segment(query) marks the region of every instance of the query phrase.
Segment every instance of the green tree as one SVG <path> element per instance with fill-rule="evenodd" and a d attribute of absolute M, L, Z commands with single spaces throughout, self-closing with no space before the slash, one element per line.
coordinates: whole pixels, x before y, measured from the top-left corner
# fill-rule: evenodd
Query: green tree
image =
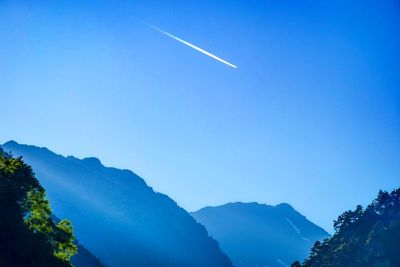
<path fill-rule="evenodd" d="M 52 212 L 43 187 L 39 184 L 38 180 L 34 177 L 31 167 L 24 163 L 22 158 L 15 158 L 5 153 L 0 148 L 0 262 L 0 266 L 9 267 L 20 266 L 18 267 L 29 266 L 58 266 L 62 267 L 71 266 L 70 259 L 78 250 L 74 244 L 74 237 L 71 222 L 64 220 L 56 224 L 51 217 Z"/>
<path fill-rule="evenodd" d="M 400 188 L 389 193 L 384 191 L 380 191 L 376 199 L 364 210 L 359 204 L 354 211 L 347 211 L 340 215 L 334 223 L 335 233 L 332 237 L 321 242 L 316 242 L 309 256 L 302 265 L 293 263 L 292 266 L 315 267 L 355 267 L 374 266 L 391 267 L 400 266 Z"/>

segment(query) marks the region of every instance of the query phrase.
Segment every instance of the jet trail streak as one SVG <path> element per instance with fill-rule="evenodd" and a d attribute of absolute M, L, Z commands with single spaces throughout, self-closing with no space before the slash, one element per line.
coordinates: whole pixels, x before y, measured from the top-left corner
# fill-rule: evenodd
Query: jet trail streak
<path fill-rule="evenodd" d="M 157 27 L 146 23 L 146 25 L 159 32 L 165 35 L 182 43 L 204 54 L 212 58 L 229 66 L 236 69 L 238 67 L 237 66 L 227 61 L 222 59 L 199 47 L 184 40 Z"/>

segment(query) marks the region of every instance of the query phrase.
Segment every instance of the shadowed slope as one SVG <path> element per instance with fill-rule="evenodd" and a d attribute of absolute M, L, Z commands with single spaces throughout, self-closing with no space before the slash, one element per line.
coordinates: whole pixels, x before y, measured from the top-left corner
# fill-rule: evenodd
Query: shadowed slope
<path fill-rule="evenodd" d="M 32 167 L 40 181 L 46 189 L 54 211 L 57 216 L 68 217 L 73 221 L 77 238 L 83 244 L 107 266 L 216 266 L 220 267 L 232 265 L 228 257 L 221 252 L 217 242 L 209 237 L 205 228 L 199 224 L 183 209 L 167 196 L 153 191 L 139 176 L 128 170 L 104 167 L 97 158 L 86 158 L 81 160 L 71 156 L 65 157 L 56 154 L 45 148 L 17 144 L 13 140 L 3 145 L 4 150 L 10 151 L 15 155 L 22 156 Z"/>

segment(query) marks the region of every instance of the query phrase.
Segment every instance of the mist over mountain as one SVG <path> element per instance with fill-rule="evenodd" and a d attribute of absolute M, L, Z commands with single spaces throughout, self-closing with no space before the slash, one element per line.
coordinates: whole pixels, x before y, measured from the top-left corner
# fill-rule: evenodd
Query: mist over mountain
<path fill-rule="evenodd" d="M 104 265 L 100 262 L 98 258 L 94 256 L 91 252 L 78 242 L 77 243 L 76 241 L 78 250 L 77 252 L 71 259 L 72 264 L 76 267 L 104 267 Z"/>
<path fill-rule="evenodd" d="M 218 243 L 209 236 L 205 228 L 194 220 L 188 213 L 167 196 L 156 192 L 146 184 L 144 180 L 131 171 L 106 167 L 96 158 L 79 159 L 72 156 L 65 157 L 54 153 L 47 149 L 28 145 L 22 145 L 10 140 L 1 147 L 6 151 L 10 151 L 15 156 L 22 156 L 27 163 L 31 165 L 38 179 L 46 190 L 55 214 L 60 217 L 67 217 L 72 221 L 75 234 L 78 240 L 107 266 L 177 266 L 188 267 L 213 266 L 217 267 L 232 266 L 230 259 L 220 250 Z"/>
<path fill-rule="evenodd" d="M 308 254 L 315 241 L 329 237 L 329 235 L 325 230 L 311 222 L 288 204 L 284 203 L 274 206 L 255 203 L 245 203 L 237 202 L 215 207 L 206 207 L 195 212 L 191 213 L 196 220 L 205 226 L 209 232 L 220 244 L 222 249 L 232 260 L 236 267 L 248 267 L 265 266 L 276 267 L 289 266 L 295 259 L 304 259 Z"/>

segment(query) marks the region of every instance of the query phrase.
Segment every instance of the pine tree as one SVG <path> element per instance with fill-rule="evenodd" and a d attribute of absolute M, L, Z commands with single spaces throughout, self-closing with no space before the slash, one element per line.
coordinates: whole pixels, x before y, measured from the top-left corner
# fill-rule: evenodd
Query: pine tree
<path fill-rule="evenodd" d="M 298 261 L 292 264 L 293 267 L 329 267 L 351 267 L 376 266 L 389 267 L 400 266 L 400 188 L 389 193 L 384 191 L 380 191 L 376 199 L 364 210 L 359 204 L 355 210 L 343 212 L 334 223 L 335 233 L 332 237 L 321 242 L 316 242 L 309 256 L 301 266 Z"/>

